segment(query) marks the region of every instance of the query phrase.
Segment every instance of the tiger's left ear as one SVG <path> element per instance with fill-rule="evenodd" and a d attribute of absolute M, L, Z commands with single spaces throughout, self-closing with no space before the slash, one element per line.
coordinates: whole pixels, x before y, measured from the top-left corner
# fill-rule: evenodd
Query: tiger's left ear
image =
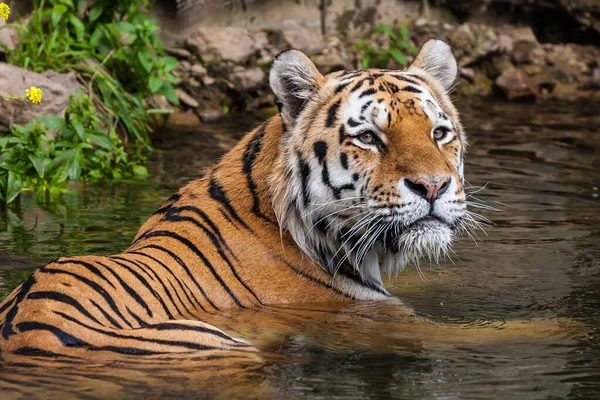
<path fill-rule="evenodd" d="M 447 92 L 449 92 L 457 78 L 458 72 L 458 67 L 457 62 L 452 50 L 448 44 L 440 40 L 433 39 L 426 42 L 421 48 L 418 54 L 409 69 L 418 68 L 430 74 L 442 87 Z"/>
<path fill-rule="evenodd" d="M 317 92 L 323 83 L 324 79 L 310 59 L 303 53 L 297 50 L 289 50 L 281 53 L 276 57 L 270 70 L 269 83 L 282 118 L 285 125 L 289 127 L 293 126 L 296 119 L 303 109 L 305 105 Z"/>

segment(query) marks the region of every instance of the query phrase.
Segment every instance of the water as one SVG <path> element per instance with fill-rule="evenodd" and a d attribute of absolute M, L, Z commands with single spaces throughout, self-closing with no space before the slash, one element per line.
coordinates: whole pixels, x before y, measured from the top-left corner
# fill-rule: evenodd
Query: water
<path fill-rule="evenodd" d="M 461 111 L 470 140 L 466 171 L 470 185 L 486 187 L 474 196 L 499 211 L 471 208 L 496 222 L 480 233 L 477 245 L 468 236 L 455 244 L 456 255 L 439 266 L 423 266 L 427 280 L 421 280 L 414 269 L 407 270 L 387 286 L 397 300 L 380 303 L 323 304 L 299 307 L 226 312 L 207 321 L 238 336 L 251 340 L 262 352 L 257 356 L 218 354 L 208 359 L 196 355 L 140 358 L 122 356 L 82 363 L 76 360 L 8 357 L 0 365 L 0 398 L 73 398 L 126 398 L 178 396 L 182 398 L 222 397 L 271 398 L 516 398 L 600 398 L 600 109 L 595 104 L 519 104 L 460 101 L 456 104 Z M 0 216 L 0 297 L 6 294 L 35 268 L 58 256 L 91 253 L 104 254 L 117 252 L 126 247 L 143 221 L 173 192 L 234 144 L 258 119 L 243 123 L 239 116 L 225 123 L 194 128 L 176 128 L 160 134 L 152 168 L 153 182 L 75 188 L 62 206 L 41 210 L 27 197 Z"/>

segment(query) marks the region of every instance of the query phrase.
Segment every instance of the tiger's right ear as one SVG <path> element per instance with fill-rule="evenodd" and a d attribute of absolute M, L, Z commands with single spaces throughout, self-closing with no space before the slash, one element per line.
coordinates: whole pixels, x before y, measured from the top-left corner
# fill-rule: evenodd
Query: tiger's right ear
<path fill-rule="evenodd" d="M 323 83 L 324 79 L 310 59 L 303 53 L 297 50 L 288 50 L 277 55 L 270 70 L 269 83 L 281 116 L 285 125 L 288 127 L 294 126 L 295 120 L 303 109 L 307 101 L 313 98 Z"/>

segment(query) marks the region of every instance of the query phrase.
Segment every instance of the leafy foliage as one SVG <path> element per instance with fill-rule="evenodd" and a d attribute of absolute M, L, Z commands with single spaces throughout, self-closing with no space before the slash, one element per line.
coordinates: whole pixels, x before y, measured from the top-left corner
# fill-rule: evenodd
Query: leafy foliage
<path fill-rule="evenodd" d="M 92 2 L 81 0 L 35 0 L 33 15 L 28 23 L 15 25 L 19 30 L 19 46 L 7 56 L 10 63 L 38 72 L 52 69 L 58 72 L 75 71 L 89 89 L 90 99 L 95 98 L 95 105 L 101 111 L 100 116 L 108 126 L 114 124 L 134 140 L 142 140 L 150 149 L 150 119 L 145 107 L 144 99 L 151 94 L 164 94 L 173 104 L 178 102 L 173 86 L 175 79 L 171 72 L 176 67 L 176 59 L 164 55 L 163 44 L 156 35 L 157 22 L 148 16 L 149 0 L 128 0 L 124 1 L 102 0 Z"/>
<path fill-rule="evenodd" d="M 80 180 L 93 182 L 147 177 L 147 169 L 143 166 L 144 158 L 138 150 L 128 154 L 112 126 L 106 132 L 92 102 L 83 94 L 72 96 L 64 118 L 60 117 L 41 117 L 25 126 L 15 125 L 10 136 L 0 138 L 0 202 L 11 203 L 22 190 L 32 190 L 37 198 L 44 202 L 53 201 L 64 192 L 68 180 Z M 57 135 L 54 139 L 48 137 L 48 129 Z"/>
<path fill-rule="evenodd" d="M 406 24 L 399 29 L 387 26 L 376 26 L 373 32 L 387 43 L 387 47 L 377 47 L 371 44 L 373 40 L 364 40 L 350 46 L 350 50 L 357 51 L 361 60 L 361 64 L 362 68 L 388 68 L 391 60 L 394 60 L 403 67 L 408 65 L 407 52 L 415 55 L 419 52 L 409 41 L 409 27 Z"/>

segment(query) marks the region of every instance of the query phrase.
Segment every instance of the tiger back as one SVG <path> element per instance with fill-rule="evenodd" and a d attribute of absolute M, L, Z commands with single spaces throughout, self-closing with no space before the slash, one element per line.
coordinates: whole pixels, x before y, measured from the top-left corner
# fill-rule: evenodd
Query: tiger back
<path fill-rule="evenodd" d="M 447 96 L 457 76 L 457 64 L 449 46 L 440 41 L 427 41 L 407 71 L 387 70 L 342 71 L 323 76 L 303 53 L 293 50 L 281 53 L 274 61 L 269 80 L 280 112 L 247 135 L 211 169 L 176 193 L 141 227 L 131 246 L 119 255 L 59 258 L 39 269 L 0 304 L 0 346 L 3 352 L 66 354 L 77 349 L 135 354 L 222 350 L 255 351 L 251 345 L 204 322 L 206 316 L 231 308 L 258 308 L 264 305 L 388 299 L 381 274 L 393 274 L 424 257 L 435 260 L 448 250 L 456 231 L 461 227 L 466 208 L 463 180 L 464 133 L 456 110 Z"/>

